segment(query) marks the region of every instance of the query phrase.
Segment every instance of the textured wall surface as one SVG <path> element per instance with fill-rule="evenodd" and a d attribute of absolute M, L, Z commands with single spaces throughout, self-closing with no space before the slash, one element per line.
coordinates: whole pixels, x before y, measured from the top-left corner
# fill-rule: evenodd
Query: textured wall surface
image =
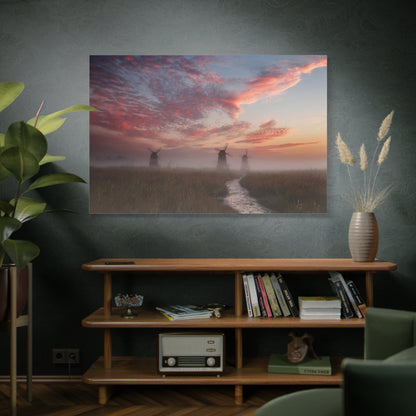
<path fill-rule="evenodd" d="M 23 237 L 35 239 L 41 248 L 41 255 L 35 262 L 35 373 L 44 374 L 65 371 L 51 365 L 51 349 L 55 347 L 81 347 L 83 364 L 74 371 L 83 371 L 101 352 L 101 332 L 82 328 L 80 320 L 102 303 L 102 277 L 81 271 L 81 264 L 99 257 L 349 257 L 347 231 L 352 209 L 343 196 L 349 190 L 346 172 L 337 159 L 334 139 L 338 130 L 356 153 L 363 140 L 374 140 L 381 121 L 393 108 L 396 112 L 392 128 L 392 149 L 379 177 L 380 183 L 394 183 L 392 195 L 376 212 L 380 230 L 379 258 L 399 263 L 398 272 L 380 275 L 375 284 L 376 305 L 416 310 L 415 205 L 415 108 L 414 33 L 411 29 L 412 16 L 402 3 L 395 5 L 392 1 L 267 0 L 0 0 L 0 81 L 23 81 L 27 87 L 21 97 L 0 116 L 0 131 L 4 131 L 12 121 L 31 118 L 43 97 L 47 98 L 46 113 L 89 100 L 89 55 L 100 54 L 328 54 L 328 213 L 316 215 L 89 215 L 88 185 L 66 185 L 57 192 L 43 191 L 51 206 L 71 208 L 78 213 L 43 217 L 29 224 Z M 153 276 L 140 280 L 120 277 L 115 289 L 136 290 L 144 294 L 147 302 L 205 299 L 206 290 L 214 298 L 229 302 L 232 289 L 229 279 L 214 275 L 203 278 Z M 49 137 L 51 154 L 65 154 L 67 158 L 59 167 L 89 179 L 89 127 L 87 114 L 72 114 L 63 128 Z M 137 338 L 120 330 L 115 339 L 115 350 L 122 352 L 143 350 L 153 354 L 154 333 Z M 325 348 L 337 352 L 345 342 L 361 335 L 340 330 L 337 342 L 324 333 L 320 339 Z M 7 335 L 1 334 L 0 370 L 7 373 Z M 265 334 L 273 343 L 277 332 Z M 218 290 L 223 283 L 226 290 Z"/>

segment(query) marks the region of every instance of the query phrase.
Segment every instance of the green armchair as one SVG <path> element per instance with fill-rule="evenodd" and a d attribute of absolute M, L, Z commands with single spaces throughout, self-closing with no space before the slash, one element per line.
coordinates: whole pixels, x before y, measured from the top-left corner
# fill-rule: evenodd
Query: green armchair
<path fill-rule="evenodd" d="M 404 311 L 380 308 L 367 308 L 366 317 L 364 355 L 364 360 L 350 359 L 344 359 L 343 364 L 344 381 L 341 388 L 317 388 L 300 391 L 279 397 L 267 403 L 257 410 L 253 416 L 275 416 L 279 415 L 290 416 L 306 415 L 311 416 L 329 416 L 392 415 L 396 416 L 416 414 L 416 312 Z"/>

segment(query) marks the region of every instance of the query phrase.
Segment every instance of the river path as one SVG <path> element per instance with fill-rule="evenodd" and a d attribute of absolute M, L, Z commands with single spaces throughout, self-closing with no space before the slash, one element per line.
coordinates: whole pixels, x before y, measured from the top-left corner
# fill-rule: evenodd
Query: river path
<path fill-rule="evenodd" d="M 228 195 L 224 199 L 224 203 L 232 208 L 241 214 L 263 214 L 271 212 L 264 207 L 259 204 L 256 199 L 251 197 L 247 189 L 240 185 L 240 181 L 242 177 L 226 182 L 226 186 L 228 191 Z"/>

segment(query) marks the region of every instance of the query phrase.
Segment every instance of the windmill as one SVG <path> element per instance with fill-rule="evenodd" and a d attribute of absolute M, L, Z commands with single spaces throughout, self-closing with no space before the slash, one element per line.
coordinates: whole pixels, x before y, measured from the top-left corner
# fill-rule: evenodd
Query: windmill
<path fill-rule="evenodd" d="M 155 151 L 149 148 L 148 149 L 150 153 L 150 157 L 149 164 L 150 167 L 157 167 L 159 166 L 158 161 L 158 153 L 160 152 L 161 148 Z"/>
<path fill-rule="evenodd" d="M 228 170 L 227 160 L 227 156 L 232 156 L 226 152 L 228 145 L 227 143 L 223 149 L 221 149 L 215 148 L 216 151 L 218 151 L 218 155 L 217 168 L 219 170 Z"/>
<path fill-rule="evenodd" d="M 245 153 L 246 154 L 243 154 L 241 162 L 241 171 L 243 172 L 247 172 L 249 170 L 248 159 L 248 151 L 246 148 Z"/>

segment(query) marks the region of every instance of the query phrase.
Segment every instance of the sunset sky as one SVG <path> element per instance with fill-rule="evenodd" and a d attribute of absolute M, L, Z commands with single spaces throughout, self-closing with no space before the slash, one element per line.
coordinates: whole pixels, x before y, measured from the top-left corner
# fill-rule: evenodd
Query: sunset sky
<path fill-rule="evenodd" d="M 231 169 L 240 169 L 242 155 L 247 149 L 250 169 L 270 170 L 300 168 L 326 168 L 327 126 L 327 58 L 323 55 L 306 55 L 290 56 L 276 55 L 248 56 L 244 55 L 226 56 L 218 55 L 184 56 L 151 55 L 137 56 L 90 56 L 90 104 L 102 111 L 90 113 L 90 157 L 92 165 L 102 166 L 127 165 L 148 166 L 150 149 L 159 150 L 159 162 L 162 167 L 191 167 L 216 168 L 218 150 L 227 146 L 228 163 Z"/>

